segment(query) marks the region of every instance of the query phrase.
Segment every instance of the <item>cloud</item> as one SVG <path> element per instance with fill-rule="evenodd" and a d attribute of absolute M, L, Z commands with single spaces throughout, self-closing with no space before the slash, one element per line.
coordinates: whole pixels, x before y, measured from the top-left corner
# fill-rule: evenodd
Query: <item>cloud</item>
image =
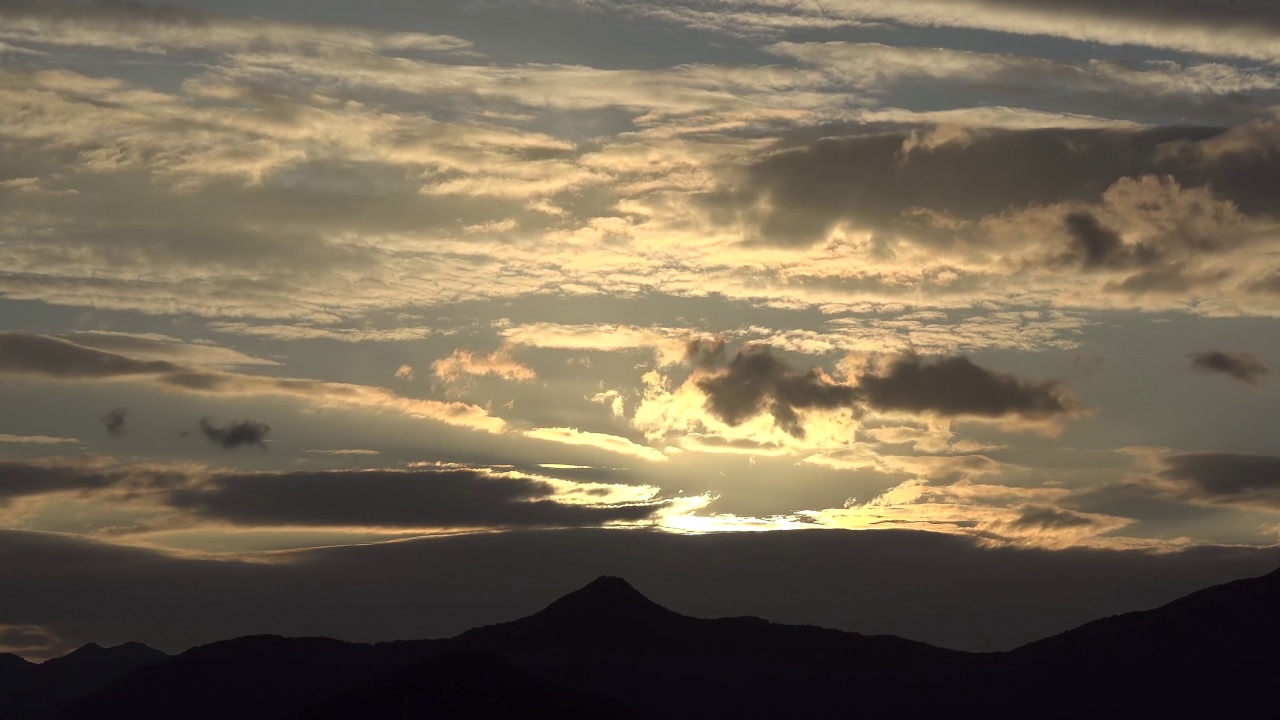
<path fill-rule="evenodd" d="M 110 411 L 101 419 L 109 435 L 114 436 L 119 436 L 125 433 L 127 410 L 123 407 L 117 407 Z"/>
<path fill-rule="evenodd" d="M 1276 156 L 1227 156 L 1208 163 L 1187 153 L 1169 150 L 1185 142 L 1190 148 L 1224 134 L 1223 130 L 1172 127 L 1140 129 L 1049 129 L 985 132 L 902 159 L 901 150 L 912 139 L 911 130 L 868 130 L 846 137 L 832 137 L 762 155 L 718 193 L 706 196 L 713 214 L 724 209 L 725 223 L 746 223 L 750 240 L 795 248 L 825 239 L 835 226 L 903 235 L 918 243 L 944 247 L 960 239 L 988 243 L 992 240 L 957 233 L 954 221 L 975 220 L 1033 206 L 1094 202 L 1124 179 L 1132 183 L 1145 176 L 1166 179 L 1181 188 L 1211 187 L 1215 196 L 1234 204 L 1230 210 L 1274 216 L 1274 207 L 1265 199 L 1280 189 L 1273 174 Z M 1096 262 L 1120 247 L 1100 222 L 1080 216 L 1066 222 L 1078 241 L 1094 248 Z M 1120 186 L 1129 196 L 1142 191 L 1149 205 L 1169 192 L 1140 184 Z M 1170 226 L 1170 242 L 1212 243 L 1213 237 L 1194 239 Z M 1221 208 L 1202 217 L 1193 227 L 1206 227 L 1209 219 L 1230 220 Z M 983 183 L 953 183 L 947 179 L 958 176 L 982 176 Z M 950 231 L 930 217 L 953 220 Z M 1035 168 L 1036 181 L 1027 182 L 1026 168 Z M 1142 214 L 1131 210 L 1125 220 L 1135 221 Z M 920 208 L 938 216 L 919 214 Z"/>
<path fill-rule="evenodd" d="M 11 40 L 59 46 L 82 46 L 150 53 L 195 50 L 246 51 L 251 49 L 303 51 L 308 48 L 341 48 L 353 53 L 370 53 L 389 50 L 421 50 L 443 52 L 467 51 L 471 43 L 452 36 L 405 32 L 386 33 L 356 28 L 291 23 L 226 16 L 176 6 L 129 1 L 88 3 L 63 0 L 6 0 L 0 4 L 0 17 L 5 21 L 0 36 Z"/>
<path fill-rule="evenodd" d="M 209 327 L 216 332 L 288 341 L 325 340 L 350 343 L 381 342 L 398 342 L 421 339 L 432 336 L 436 331 L 430 328 L 408 327 L 398 327 L 382 329 L 339 327 L 320 327 L 304 322 L 284 325 L 280 324 L 272 325 L 220 321 L 210 323 Z"/>
<path fill-rule="evenodd" d="M 375 450 L 361 449 L 333 449 L 329 450 L 321 449 L 310 449 L 305 452 L 312 454 L 318 454 L 338 456 L 351 456 L 358 455 L 362 456 L 369 455 L 377 455 L 381 453 Z"/>
<path fill-rule="evenodd" d="M 401 364 L 394 373 L 394 378 L 405 380 L 412 380 L 414 377 L 414 369 L 409 364 Z"/>
<path fill-rule="evenodd" d="M 79 439 L 73 438 L 57 437 L 37 435 L 22 435 L 0 434 L 0 443 L 19 444 L 53 445 L 62 444 L 77 444 L 81 442 Z"/>
<path fill-rule="evenodd" d="M 918 356 L 907 355 L 892 361 L 881 371 L 858 375 L 857 382 L 868 406 L 880 411 L 917 413 L 951 417 L 997 418 L 1012 417 L 1040 420 L 1077 416 L 1085 410 L 1084 406 L 1070 395 L 1066 385 L 1057 380 L 1031 381 L 981 367 L 964 357 L 948 357 L 929 362 Z"/>
<path fill-rule="evenodd" d="M 388 537 L 387 530 L 466 530 L 529 527 L 574 527 L 661 522 L 666 515 L 689 512 L 705 505 L 705 498 L 662 499 L 654 486 L 577 482 L 501 470 L 454 467 L 415 467 L 407 470 L 389 469 L 297 470 L 278 472 L 217 472 L 201 466 L 124 463 L 101 458 L 90 461 L 0 461 L 0 508 L 18 499 L 47 498 L 73 493 L 97 505 L 109 504 L 118 512 L 102 526 L 82 523 L 76 526 L 81 532 L 93 526 L 103 536 L 147 540 L 173 531 L 218 533 L 221 523 L 266 530 L 285 528 L 326 528 L 336 533 L 373 531 L 376 536 Z M 216 442 L 234 439 L 232 433 L 223 431 Z M 119 517 L 134 518 L 121 526 Z"/>
<path fill-rule="evenodd" d="M 645 432 L 647 439 L 703 451 L 809 455 L 816 452 L 829 453 L 848 448 L 864 422 L 890 416 L 900 425 L 902 414 L 936 427 L 936 432 L 912 434 L 909 441 L 955 449 L 972 444 L 948 445 L 950 420 L 993 422 L 1010 431 L 1059 432 L 1061 421 L 1087 414 L 1087 408 L 1072 396 L 1067 386 L 1059 380 L 1030 380 L 984 368 L 961 356 L 944 356 L 928 362 L 917 355 L 862 357 L 852 355 L 840 364 L 838 378 L 819 367 L 799 368 L 766 345 L 747 344 L 726 362 L 695 342 L 688 360 L 699 365 L 684 377 L 653 370 L 642 376 L 645 388 L 632 419 L 632 426 Z"/>
<path fill-rule="evenodd" d="M 1056 380 L 1030 381 L 981 367 L 964 357 L 945 357 L 929 362 L 916 355 L 903 356 L 857 374 L 852 384 L 840 384 L 819 369 L 800 370 L 772 353 L 767 346 L 747 346 L 722 371 L 695 379 L 696 385 L 705 394 L 707 411 L 728 425 L 735 426 L 764 412 L 772 415 L 778 426 L 797 439 L 805 435 L 799 411 L 815 409 L 828 410 L 846 408 L 859 413 L 867 409 L 890 413 L 991 419 L 1012 418 L 1040 421 L 1077 416 L 1085 407 L 1070 395 L 1065 385 Z"/>
<path fill-rule="evenodd" d="M 891 461 L 902 460 L 905 470 L 925 459 L 919 466 L 934 479 L 923 476 L 900 483 L 866 502 L 851 499 L 841 508 L 804 512 L 817 522 L 830 527 L 865 529 L 919 528 L 937 532 L 969 536 L 986 545 L 1061 549 L 1076 547 L 1144 549 L 1157 552 L 1170 552 L 1186 544 L 1177 540 L 1137 538 L 1113 534 L 1134 522 L 1131 518 L 1107 514 L 1080 512 L 1059 507 L 1073 493 L 1065 488 L 1008 486 L 978 482 L 972 479 L 992 470 L 992 461 L 977 455 L 970 458 L 928 457 L 886 458 Z M 971 459 L 980 463 L 966 475 L 953 472 Z M 821 464 L 822 457 L 810 459 Z M 930 469 L 926 464 L 935 464 L 939 467 Z M 838 458 L 831 465 L 840 466 Z"/>
<path fill-rule="evenodd" d="M 571 445 L 591 447 L 609 452 L 622 454 L 646 460 L 659 462 L 667 460 L 667 456 L 662 452 L 647 446 L 638 444 L 626 438 L 603 433 L 584 431 L 573 428 L 537 428 L 523 432 L 524 436 L 536 439 L 545 440 Z"/>
<path fill-rule="evenodd" d="M 719 27 L 735 28 L 738 13 L 753 20 L 750 25 L 771 25 L 775 33 L 808 22 L 824 21 L 823 26 L 882 22 L 929 28 L 960 28 L 1018 35 L 1055 37 L 1083 43 L 1158 48 L 1205 55 L 1244 58 L 1266 62 L 1280 61 L 1280 15 L 1264 3 L 1219 3 L 1212 0 L 1143 0 L 1116 5 L 1088 0 L 1056 2 L 1049 0 L 834 0 L 807 7 L 785 0 L 732 0 L 725 2 L 694 0 L 692 8 L 721 13 Z M 669 12 L 657 4 L 646 4 L 653 17 L 693 25 L 699 14 Z M 615 7 L 613 0 L 584 0 L 593 5 Z"/>
<path fill-rule="evenodd" d="M 207 341 L 185 342 L 177 338 L 155 333 L 130 333 L 99 331 L 83 331 L 64 335 L 63 338 L 80 346 L 115 353 L 142 360 L 169 360 L 182 363 L 215 366 L 280 365 L 276 361 L 250 356 L 230 348 L 219 346 Z"/>
<path fill-rule="evenodd" d="M 615 352 L 636 349 L 653 349 L 660 365 L 678 364 L 684 359 L 687 349 L 689 331 L 677 328 L 649 327 L 604 324 L 584 325 L 571 325 L 552 323 L 529 323 L 502 329 L 503 338 L 513 345 L 551 349 Z"/>
<path fill-rule="evenodd" d="M 280 396 L 297 398 L 324 406 L 344 406 L 397 411 L 411 417 L 432 419 L 449 424 L 495 433 L 502 432 L 505 426 L 504 420 L 492 416 L 483 408 L 465 403 L 403 397 L 383 388 L 308 379 L 268 377 L 184 366 L 166 361 L 141 361 L 126 356 L 83 347 L 69 341 L 24 333 L 0 333 L 0 374 L 33 375 L 71 381 L 137 380 L 150 382 L 162 390 L 208 395 L 243 396 Z"/>
<path fill-rule="evenodd" d="M 821 43 L 780 42 L 768 47 L 768 52 L 795 59 L 822 70 L 838 81 L 868 91 L 881 91 L 904 80 L 929 80 L 968 84 L 973 89 L 998 85 L 1031 94 L 1051 86 L 1054 91 L 1111 96 L 1117 104 L 1139 97 L 1170 96 L 1183 98 L 1276 89 L 1280 81 L 1276 75 L 1215 63 L 1181 65 L 1170 62 L 1152 62 L 1136 66 L 1100 60 L 1073 63 L 1026 56 L 924 47 L 904 47 L 870 43 L 829 42 Z"/>
<path fill-rule="evenodd" d="M 1204 351 L 1190 355 L 1193 369 L 1206 372 L 1213 372 L 1225 374 L 1236 380 L 1249 384 L 1260 384 L 1269 372 L 1269 368 L 1263 359 L 1256 355 L 1246 352 L 1233 352 L 1217 350 Z"/>
<path fill-rule="evenodd" d="M 165 500 L 170 506 L 210 519 L 223 520 L 243 525 L 270 526 L 288 525 L 417 528 L 578 527 L 620 522 L 633 523 L 648 520 L 664 507 L 664 502 L 592 505 L 563 502 L 551 482 L 534 478 L 472 470 L 371 470 L 355 471 L 260 473 L 214 476 L 196 487 L 172 491 Z"/>
<path fill-rule="evenodd" d="M 64 463 L 0 461 L 0 475 L 4 480 L 0 485 L 0 507 L 16 498 L 67 492 L 86 492 L 106 489 L 127 481 L 132 475 L 124 472 Z"/>
<path fill-rule="evenodd" d="M 697 379 L 695 384 L 706 395 L 706 409 L 729 426 L 741 425 L 747 419 L 766 412 L 772 415 L 778 427 L 794 437 L 803 437 L 805 432 L 798 410 L 854 408 L 862 396 L 859 389 L 836 383 L 819 369 L 798 370 L 773 354 L 768 346 L 748 346 L 739 352 L 722 372 Z M 700 349 L 691 345 L 693 351 Z"/>
<path fill-rule="evenodd" d="M 72 651 L 74 647 L 61 639 L 56 633 L 43 626 L 30 624 L 16 625 L 0 623 L 0 653 L 12 653 L 23 657 L 32 662 L 41 662 L 52 657 L 57 657 Z"/>
<path fill-rule="evenodd" d="M 1186 189 L 1209 187 L 1246 214 L 1270 207 L 1272 167 L 1234 152 L 1213 163 L 1176 153 L 1158 162 L 1143 144 L 1159 131 L 1041 129 L 1040 146 L 977 127 L 996 120 L 877 109 L 850 114 L 849 100 L 824 73 L 809 69 L 696 67 L 669 70 L 700 91 L 664 116 L 636 120 L 640 129 L 589 143 L 503 125 L 516 111 L 506 93 L 527 93 L 517 114 L 565 128 L 544 98 L 581 97 L 585 77 L 611 91 L 592 112 L 648 114 L 665 97 L 662 73 L 600 74 L 589 68 L 397 64 L 406 58 L 384 58 L 399 74 L 386 83 L 427 82 L 421 93 L 466 119 L 443 123 L 403 107 L 359 79 L 387 79 L 386 69 L 339 58 L 314 95 L 297 91 L 296 74 L 324 64 L 331 47 L 320 43 L 314 58 L 245 51 L 173 92 L 62 71 L 11 71 L 3 100 L 31 110 L 10 132 L 33 176 L 54 189 L 76 183 L 77 199 L 45 197 L 6 217 L 16 238 L 41 236 L 39 243 L 16 240 L 6 247 L 23 273 L 0 273 L 0 291 L 10 298 L 160 313 L 188 312 L 224 320 L 267 318 L 302 321 L 297 327 L 234 321 L 212 328 L 264 337 L 393 339 L 421 333 L 421 328 L 364 331 L 354 326 L 371 311 L 538 293 L 708 295 L 797 307 L 911 300 L 937 307 L 970 307 L 983 300 L 1063 298 L 1063 304 L 1121 302 L 1170 305 L 1193 290 L 1208 294 L 1243 278 L 1202 275 L 1190 264 L 1179 278 L 1207 278 L 1179 294 L 1176 281 L 1115 283 L 1111 292 L 1055 292 L 1065 278 L 1023 271 L 1019 253 L 1004 257 L 982 227 L 942 228 L 947 222 L 972 223 L 1037 203 L 1088 203 L 1121 178 L 1172 174 Z M 775 177 L 816 133 L 848 146 L 849 152 L 794 171 L 799 178 Z M 811 248 L 839 228 L 846 233 L 843 246 L 811 257 L 759 256 L 733 244 L 744 236 L 770 248 Z M 1009 230 L 1022 241 L 1069 242 L 1060 221 L 1051 234 L 1036 226 Z M 722 122 L 686 113 L 741 97 Z M 512 219 L 520 232 L 464 233 L 498 219 Z M 1165 130 L 1164 140 L 1200 141 L 1213 130 Z M 761 107 L 762 95 L 781 119 L 757 120 L 738 105 Z M 1127 238 L 1134 228 L 1096 212 L 1100 224 Z M 1076 193 L 1049 192 L 1090 168 Z M 1114 148 L 1087 137 L 1069 133 L 1115 133 Z M 944 183 L 935 178 L 980 175 L 983 183 Z M 201 139 L 180 130 L 179 118 L 204 128 Z M 567 214 L 557 217 L 529 209 L 550 203 Z M 572 203 L 560 196 L 571 186 L 584 193 Z M 867 135 L 895 135 L 880 148 Z M 1057 220 L 1080 207 L 1054 208 Z M 1225 304 L 1238 293 L 1212 293 Z M 632 82 L 634 98 L 617 88 Z M 1066 122 L 1041 116 L 1035 124 Z"/>
<path fill-rule="evenodd" d="M 1222 505 L 1259 510 L 1280 511 L 1280 457 L 1229 453 L 1166 453 L 1159 460 L 1165 467 L 1154 474 L 1134 480 L 1138 484 L 1152 487 L 1175 500 L 1204 505 Z"/>
<path fill-rule="evenodd" d="M 1086 271 L 1102 267 L 1124 267 L 1132 263 L 1141 264 L 1148 263 L 1156 259 L 1148 249 L 1142 246 L 1136 248 L 1131 252 L 1127 252 L 1122 238 L 1113 230 L 1102 225 L 1093 214 L 1086 211 L 1076 211 L 1068 214 L 1064 220 L 1066 229 L 1073 241 L 1078 255 L 1082 256 L 1082 266 Z"/>
<path fill-rule="evenodd" d="M 456 382 L 468 376 L 481 376 L 492 375 L 508 381 L 527 382 L 536 379 L 536 372 L 512 359 L 507 348 L 501 348 L 486 356 L 478 356 L 469 351 L 456 350 L 449 356 L 436 361 L 432 365 L 433 374 L 438 378 L 452 382 Z"/>
<path fill-rule="evenodd" d="M 696 369 L 705 370 L 711 370 L 723 364 L 726 341 L 722 338 L 695 337 L 689 340 L 686 347 L 686 362 Z"/>
<path fill-rule="evenodd" d="M 233 422 L 223 427 L 216 426 L 210 418 L 202 418 L 199 422 L 199 427 L 201 431 L 209 441 L 220 446 L 224 449 L 232 449 L 247 445 L 255 445 L 265 450 L 267 449 L 265 438 L 270 433 L 271 427 L 264 423 L 247 420 Z"/>
<path fill-rule="evenodd" d="M 158 360 L 144 361 L 118 354 L 91 349 L 65 340 L 33 334 L 32 333 L 0 333 L 0 373 L 39 375 L 63 379 L 90 379 L 150 375 L 182 370 L 181 366 L 168 361 Z"/>
<path fill-rule="evenodd" d="M 1034 528 L 1050 530 L 1094 527 L 1100 524 L 1097 518 L 1075 512 L 1048 507 L 1033 506 L 1023 509 L 1020 515 L 1011 523 L 1014 527 L 1023 528 Z"/>

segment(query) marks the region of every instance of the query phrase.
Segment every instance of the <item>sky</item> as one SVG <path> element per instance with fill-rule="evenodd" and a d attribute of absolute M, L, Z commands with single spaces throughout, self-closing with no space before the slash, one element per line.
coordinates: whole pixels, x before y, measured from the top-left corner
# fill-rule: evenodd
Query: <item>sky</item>
<path fill-rule="evenodd" d="M 677 611 L 746 615 L 909 637 L 963 649 L 999 649 L 1280 564 L 1280 392 L 1271 370 L 1280 350 L 1280 3 L 1213 0 L 609 0 L 133 1 L 0 0 L 0 648 L 39 660 L 88 642 L 140 640 L 169 651 L 250 632 L 332 635 L 359 641 L 438 636 L 528 612 L 600 574 L 622 575 Z"/>

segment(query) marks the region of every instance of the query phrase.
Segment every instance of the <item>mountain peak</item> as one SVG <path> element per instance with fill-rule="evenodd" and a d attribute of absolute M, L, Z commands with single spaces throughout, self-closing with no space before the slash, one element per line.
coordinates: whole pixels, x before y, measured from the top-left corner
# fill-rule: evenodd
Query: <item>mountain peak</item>
<path fill-rule="evenodd" d="M 603 575 L 598 577 L 579 590 L 597 593 L 628 594 L 644 598 L 645 597 L 625 580 L 625 579 L 615 576 Z"/>
<path fill-rule="evenodd" d="M 100 664 L 130 666 L 140 666 L 162 661 L 168 658 L 167 654 L 143 644 L 135 642 L 129 642 L 111 647 L 105 647 L 91 641 L 66 655 L 45 660 L 42 664 L 51 667 L 68 667 Z"/>
<path fill-rule="evenodd" d="M 558 617 L 582 620 L 603 620 L 632 619 L 643 617 L 677 616 L 679 615 L 652 601 L 618 576 L 601 576 L 581 588 L 558 599 L 538 614 L 542 617 Z"/>

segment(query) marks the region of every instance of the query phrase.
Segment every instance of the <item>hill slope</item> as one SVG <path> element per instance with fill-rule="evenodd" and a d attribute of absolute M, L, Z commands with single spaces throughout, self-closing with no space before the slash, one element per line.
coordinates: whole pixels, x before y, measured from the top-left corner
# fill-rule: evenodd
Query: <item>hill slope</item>
<path fill-rule="evenodd" d="M 1275 651 L 1280 642 L 1280 573 L 1209 588 L 1155 609 L 1107 618 L 1006 653 L 978 654 L 955 652 L 889 636 L 866 636 L 814 627 L 781 625 L 754 618 L 699 619 L 681 615 L 653 602 L 618 578 L 602 577 L 525 618 L 471 630 L 452 639 L 360 645 L 319 638 L 250 637 L 195 648 L 160 665 L 144 668 L 85 698 L 59 717 L 70 720 L 126 716 L 138 720 L 235 718 L 270 720 L 405 717 L 635 717 L 661 719 L 722 717 L 773 718 L 801 714 L 837 717 L 978 713 L 985 717 L 1142 717 L 1241 714 L 1250 706 L 1270 701 L 1270 684 L 1280 668 Z"/>
<path fill-rule="evenodd" d="M 12 720 L 40 720 L 52 716 L 77 700 L 139 669 L 165 661 L 170 656 L 139 643 L 127 643 L 111 648 L 104 648 L 95 644 L 88 644 L 65 656 L 48 660 L 37 665 L 26 663 L 26 667 L 9 661 L 3 664 L 11 669 L 0 668 L 0 716 Z"/>

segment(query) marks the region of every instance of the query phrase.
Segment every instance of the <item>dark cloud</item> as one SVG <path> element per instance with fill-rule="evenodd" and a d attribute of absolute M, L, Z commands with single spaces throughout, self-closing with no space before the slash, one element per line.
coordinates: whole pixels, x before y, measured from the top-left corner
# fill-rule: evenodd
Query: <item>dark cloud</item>
<path fill-rule="evenodd" d="M 120 490 L 121 497 L 132 498 L 143 492 L 176 488 L 192 483 L 192 477 L 178 471 L 152 466 L 99 466 L 65 462 L 26 462 L 0 462 L 0 506 L 15 498 L 70 492 L 90 494 L 110 490 Z"/>
<path fill-rule="evenodd" d="M 123 407 L 117 407 L 103 416 L 102 421 L 108 433 L 113 436 L 119 436 L 125 433 L 127 410 Z"/>
<path fill-rule="evenodd" d="M 277 362 L 245 355 L 229 348 L 198 340 L 188 343 L 172 337 L 158 334 L 137 334 L 103 331 L 79 331 L 56 336 L 83 347 L 140 359 L 166 360 L 181 363 L 200 365 L 279 365 Z"/>
<path fill-rule="evenodd" d="M 1066 386 L 1058 380 L 1030 381 L 981 367 L 964 357 L 944 357 L 929 363 L 914 355 L 901 357 L 881 370 L 864 373 L 851 385 L 838 383 L 817 369 L 800 370 L 776 355 L 766 346 L 749 346 L 740 351 L 722 371 L 695 380 L 706 397 L 706 409 L 731 427 L 767 411 L 779 427 L 797 438 L 805 435 L 799 410 L 850 408 L 857 411 L 863 408 L 957 417 L 966 416 L 989 418 L 1016 417 L 1039 420 L 1076 415 L 1085 407 L 1071 396 Z"/>
<path fill-rule="evenodd" d="M 561 503 L 555 499 L 556 490 L 549 483 L 529 478 L 491 475 L 471 470 L 439 470 L 401 471 L 379 470 L 245 474 L 218 476 L 195 487 L 173 491 L 168 498 L 169 505 L 208 517 L 248 525 L 286 525 L 426 528 L 431 527 L 582 527 L 614 521 L 640 521 L 651 517 L 665 503 L 590 506 Z"/>
<path fill-rule="evenodd" d="M 1043 12 L 1060 13 L 1072 17 L 1086 14 L 1098 18 L 1103 24 L 1109 20 L 1131 20 L 1156 25 L 1151 33 L 1156 34 L 1168 24 L 1190 24 L 1198 30 L 1209 28 L 1220 30 L 1230 28 L 1239 31 L 1280 30 L 1280 10 L 1270 3 L 1258 3 L 1236 0 L 1221 2 L 1217 0 L 1132 0 L 1122 3 L 1114 3 L 1107 0 L 981 0 L 978 5 L 991 10 L 996 17 L 1002 10 L 1021 11 L 1032 9 Z M 1148 38 L 1147 42 L 1160 42 L 1160 38 Z"/>
<path fill-rule="evenodd" d="M 108 488 L 124 480 L 126 476 L 122 473 L 67 465 L 25 463 L 21 462 L 0 462 L 0 506 L 14 498 L 72 491 L 92 491 Z"/>
<path fill-rule="evenodd" d="M 667 501 L 608 504 L 571 504 L 558 499 L 556 486 L 544 480 L 512 474 L 497 475 L 474 469 L 438 470 L 370 470 L 301 471 L 277 473 L 225 473 L 209 477 L 161 467 L 118 466 L 102 468 L 67 463 L 36 463 L 0 461 L 0 507 L 11 499 L 67 492 L 95 493 L 112 490 L 123 500 L 173 508 L 196 516 L 244 525 L 314 527 L 456 528 L 585 527 L 608 523 L 645 521 L 667 506 Z M 585 494 L 595 499 L 609 494 L 604 489 L 589 489 Z"/>
<path fill-rule="evenodd" d="M 901 149 L 911 136 L 910 129 L 832 138 L 840 129 L 830 129 L 825 138 L 773 151 L 757 160 L 730 187 L 704 197 L 713 215 L 727 224 L 744 222 L 758 241 L 783 245 L 807 245 L 823 238 L 840 222 L 889 233 L 906 232 L 921 242 L 949 245 L 963 239 L 954 232 L 932 227 L 917 213 L 921 208 L 955 218 L 971 220 L 1031 205 L 1096 202 L 1118 180 L 1149 175 L 1174 178 L 1183 188 L 1207 186 L 1245 212 L 1275 216 L 1274 197 L 1280 193 L 1280 155 L 1269 153 L 1228 153 L 1206 158 L 1203 144 L 1231 132 L 1223 129 L 1173 127 L 1137 130 L 1103 129 L 1053 129 L 989 131 L 973 135 L 967 142 L 948 143 L 903 159 Z M 1118 237 L 1095 220 L 1082 217 L 1067 221 L 1083 251 L 1082 262 L 1111 263 L 1125 254 Z M 1211 250 L 1218 239 L 1174 235 L 1166 241 L 1193 250 Z"/>
<path fill-rule="evenodd" d="M 687 343 L 686 354 L 686 361 L 696 369 L 712 369 L 722 365 L 724 361 L 725 341 L 719 338 L 711 338 L 701 337 L 692 339 Z"/>
<path fill-rule="evenodd" d="M 264 423 L 249 420 L 235 421 L 224 427 L 216 426 L 211 419 L 206 417 L 199 420 L 199 428 L 207 439 L 225 449 L 232 449 L 246 445 L 254 445 L 266 449 L 265 438 L 270 433 L 271 427 Z"/>
<path fill-rule="evenodd" d="M 1262 278 L 1251 282 L 1246 285 L 1246 289 L 1250 292 L 1258 294 L 1270 295 L 1271 294 L 1280 295 L 1280 271 L 1274 270 Z"/>
<path fill-rule="evenodd" d="M 1280 457 L 1272 456 L 1223 453 L 1189 453 L 1168 455 L 1164 459 L 1167 468 L 1159 473 L 1159 478 L 1169 484 L 1176 499 L 1194 502 L 1280 509 Z"/>
<path fill-rule="evenodd" d="M 1092 214 L 1085 212 L 1076 212 L 1068 215 L 1065 219 L 1066 228 L 1083 256 L 1083 265 L 1087 269 L 1108 265 L 1123 245 L 1123 241 L 1115 231 L 1102 226 Z"/>
<path fill-rule="evenodd" d="M 872 634 L 889 633 L 950 647 L 978 650 L 1006 649 L 1105 616 L 1159 605 L 1208 585 L 1269 572 L 1280 562 L 1277 548 L 1204 547 L 1171 553 L 1082 550 L 984 549 L 971 540 L 934 533 L 892 530 L 869 532 L 828 530 L 683 536 L 640 530 L 565 530 L 475 534 L 369 546 L 341 547 L 271 554 L 271 563 L 206 560 L 55 534 L 0 530 L 0 624 L 41 625 L 73 644 L 140 641 L 173 653 L 199 643 L 260 632 L 366 641 L 449 636 L 469 628 L 526 615 L 602 574 L 622 576 L 656 601 L 683 613 L 703 617 L 754 615 L 781 622 L 812 624 Z"/>
<path fill-rule="evenodd" d="M 763 412 L 771 413 L 779 427 L 793 436 L 802 437 L 804 432 L 798 410 L 853 407 L 861 397 L 859 389 L 834 382 L 816 369 L 799 370 L 773 354 L 768 346 L 748 346 L 738 353 L 723 372 L 697 380 L 697 385 L 706 396 L 706 408 L 716 417 L 732 427 Z"/>
<path fill-rule="evenodd" d="M 1176 295 L 1200 288 L 1212 286 L 1231 276 L 1229 271 L 1197 271 L 1183 262 L 1172 262 L 1159 267 L 1150 268 L 1126 277 L 1122 281 L 1107 283 L 1106 289 L 1133 295 L 1159 294 Z"/>
<path fill-rule="evenodd" d="M 929 363 L 919 356 L 909 355 L 897 359 L 881 374 L 865 374 L 858 378 L 858 385 L 864 394 L 867 405 L 878 410 L 901 411 L 949 416 L 972 416 L 989 418 L 1020 417 L 1031 419 L 1045 419 L 1079 414 L 1085 407 L 1070 395 L 1065 385 L 1057 380 L 1031 381 L 981 367 L 964 357 L 945 357 Z"/>
<path fill-rule="evenodd" d="M 1065 227 L 1074 244 L 1072 256 L 1080 259 L 1083 270 L 1091 270 L 1103 268 L 1113 269 L 1152 264 L 1159 261 L 1159 255 L 1155 250 L 1144 245 L 1127 246 L 1116 231 L 1103 225 L 1091 212 L 1077 211 L 1068 214 L 1064 220 Z"/>
<path fill-rule="evenodd" d="M 1218 350 L 1211 350 L 1191 355 L 1191 366 L 1197 370 L 1227 374 L 1234 379 L 1249 384 L 1259 384 L 1269 372 L 1269 367 L 1262 358 L 1247 352 L 1230 352 Z"/>
<path fill-rule="evenodd" d="M 1033 529 L 1058 530 L 1096 526 L 1096 521 L 1086 516 L 1069 511 L 1047 507 L 1030 507 L 1024 509 L 1017 518 L 1011 523 L 1014 528 Z"/>
<path fill-rule="evenodd" d="M 27 333 L 0 333 L 0 373 L 49 376 L 62 379 L 90 379 L 168 373 L 183 369 L 179 365 L 166 361 L 142 361 L 125 356 L 84 347 L 65 340 Z"/>

